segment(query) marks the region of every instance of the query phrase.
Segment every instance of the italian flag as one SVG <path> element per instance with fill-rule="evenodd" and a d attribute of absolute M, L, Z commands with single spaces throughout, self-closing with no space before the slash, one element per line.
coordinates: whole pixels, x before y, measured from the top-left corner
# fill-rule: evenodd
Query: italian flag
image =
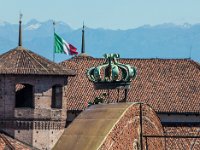
<path fill-rule="evenodd" d="M 64 53 L 68 55 L 71 55 L 78 54 L 77 50 L 76 52 L 77 48 L 72 45 L 71 44 L 66 42 L 63 38 L 59 37 L 55 32 L 54 34 L 54 53 Z"/>

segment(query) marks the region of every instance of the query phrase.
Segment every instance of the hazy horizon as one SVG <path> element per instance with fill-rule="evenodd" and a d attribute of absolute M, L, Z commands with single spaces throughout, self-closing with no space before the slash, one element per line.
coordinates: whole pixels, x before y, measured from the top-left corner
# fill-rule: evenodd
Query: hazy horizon
<path fill-rule="evenodd" d="M 134 29 L 142 27 L 154 27 L 166 25 L 166 26 L 170 25 L 179 26 L 187 27 L 191 25 L 191 26 L 198 25 L 200 24 L 200 21 L 196 23 L 191 23 L 187 22 L 181 23 L 177 24 L 179 23 L 167 22 L 165 22 L 152 25 L 150 24 L 146 24 L 140 25 L 136 27 L 132 27 L 125 29 L 119 29 L 121 28 L 114 29 L 103 27 L 97 27 L 97 28 L 87 25 L 86 21 L 84 24 L 84 25 L 89 28 L 97 29 L 101 29 L 118 30 L 125 30 Z M 67 25 L 74 30 L 76 30 L 82 28 L 82 25 L 80 25 L 80 27 L 75 28 L 75 27 L 70 25 L 67 21 L 60 20 L 56 20 L 50 19 L 44 20 L 42 21 L 36 18 L 31 18 L 28 20 L 23 20 L 22 18 L 22 22 L 23 24 L 21 25 L 28 25 L 26 24 L 33 22 L 31 21 L 36 21 L 40 23 L 44 23 L 50 21 L 52 21 L 52 24 L 54 20 L 57 23 L 63 23 Z M 19 24 L 17 20 L 17 22 L 10 22 L 6 20 L 0 20 L 0 26 L 4 25 L 2 24 L 4 23 L 8 23 L 13 25 L 17 25 Z"/>
<path fill-rule="evenodd" d="M 200 24 L 195 25 L 191 25 L 187 23 L 183 25 L 179 26 L 175 25 L 171 23 L 162 24 L 155 26 L 145 26 L 138 28 L 123 30 L 106 29 L 85 28 L 86 52 L 90 55 L 94 57 L 101 57 L 105 53 L 119 53 L 124 58 L 152 58 L 175 59 L 190 58 L 199 62 L 200 62 Z M 23 23 L 23 45 L 27 48 L 45 57 L 50 59 L 52 58 L 53 42 L 53 26 L 51 21 L 43 22 L 39 22 L 35 20 L 31 20 L 28 24 Z M 17 46 L 18 36 L 18 24 L 0 24 L 0 49 L 1 53 L 2 53 Z M 59 22 L 61 23 L 57 23 L 56 29 L 56 33 L 58 34 L 71 44 L 78 48 L 78 52 L 80 53 L 81 45 L 81 28 L 77 29 L 71 29 L 67 23 Z M 58 61 L 67 59 L 72 57 L 64 55 L 57 55 Z"/>
<path fill-rule="evenodd" d="M 200 24 L 200 0 L 194 0 L 190 1 L 186 0 L 170 0 L 166 1 L 162 0 L 153 0 L 149 1 L 141 0 L 127 0 L 123 1 L 119 0 L 111 1 L 103 0 L 99 1 L 87 0 L 83 1 L 71 0 L 59 0 L 55 1 L 43 0 L 36 0 L 32 1 L 22 0 L 0 0 L 1 3 L 0 8 L 0 22 L 5 21 L 14 24 L 18 24 L 20 11 L 23 15 L 22 21 L 24 25 L 34 18 L 42 22 L 49 20 L 61 21 L 64 22 L 74 30 L 80 29 L 72 34 L 63 34 L 68 42 L 73 42 L 80 50 L 81 32 L 80 28 L 82 28 L 83 20 L 87 28 L 94 29 L 117 30 L 127 30 L 128 33 L 113 34 L 112 32 L 100 34 L 96 32 L 89 32 L 86 28 L 86 47 L 93 53 L 92 49 L 98 49 L 98 52 L 106 51 L 110 49 L 115 52 L 119 51 L 123 53 L 125 49 L 128 56 L 132 53 L 137 54 L 137 56 L 160 57 L 173 57 L 175 53 L 182 58 L 188 57 L 192 46 L 192 58 L 196 60 L 200 60 L 200 39 L 199 26 L 191 32 L 188 30 L 192 25 Z M 134 32 L 129 32 L 129 29 L 134 29 L 147 26 L 152 27 L 159 26 L 163 27 L 163 25 L 169 26 L 174 24 L 182 27 L 175 35 L 174 31 L 170 31 L 170 36 L 168 36 L 168 30 L 164 28 L 161 32 L 156 29 L 157 32 L 154 31 L 150 32 L 143 31 L 143 33 L 137 33 L 137 38 Z M 13 39 L 13 33 L 8 36 L 5 32 L 2 36 L 1 44 L 2 48 L 9 47 L 9 45 L 5 42 L 5 38 L 7 35 L 7 40 L 10 45 L 14 45 L 13 40 L 17 42 L 17 39 Z M 28 44 L 29 48 L 33 50 L 36 48 L 42 49 L 46 49 L 46 45 L 38 44 L 41 37 L 35 37 L 34 41 Z M 53 43 L 53 36 L 50 36 L 50 40 L 45 39 L 49 44 Z M 49 25 L 49 35 L 53 35 L 53 31 L 51 25 Z M 46 32 L 42 33 L 38 30 L 37 34 L 48 34 Z M 68 31 L 65 26 L 61 31 Z M 45 57 L 48 57 L 48 54 L 44 54 Z M 182 31 L 183 28 L 187 30 Z M 95 43 L 92 42 L 96 39 Z M 189 31 L 190 35 L 188 35 L 188 31 Z M 107 45 L 104 45 L 106 41 Z"/>
<path fill-rule="evenodd" d="M 66 0 L 59 0 L 55 1 L 43 0 L 44 1 L 36 0 L 32 1 L 22 0 L 0 0 L 1 3 L 0 8 L 0 20 L 5 20 L 12 23 L 17 23 L 19 18 L 19 13 L 22 12 L 24 21 L 30 20 L 32 18 L 36 18 L 37 20 L 44 21 L 50 19 L 57 20 L 61 20 L 67 23 L 74 28 L 78 28 L 82 26 L 83 20 L 89 27 L 94 28 L 121 29 L 127 29 L 134 28 L 148 24 L 151 25 L 161 24 L 170 22 L 176 24 L 182 24 L 186 22 L 191 24 L 195 24 L 200 22 L 200 11 L 199 7 L 200 5 L 200 1 L 196 0 L 189 1 L 187 0 L 174 0 L 162 1 L 158 0 L 144 1 L 132 0 L 120 1 L 122 0 L 108 1 L 104 0 L 100 1 L 96 1 L 88 0 L 82 1 L 72 0 L 74 1 Z"/>

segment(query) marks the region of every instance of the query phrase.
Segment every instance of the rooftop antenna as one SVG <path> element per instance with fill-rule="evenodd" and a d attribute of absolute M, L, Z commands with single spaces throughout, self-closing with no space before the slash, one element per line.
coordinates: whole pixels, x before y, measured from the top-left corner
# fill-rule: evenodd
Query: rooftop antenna
<path fill-rule="evenodd" d="M 19 20 L 19 37 L 18 46 L 22 46 L 22 26 L 21 28 L 22 21 L 22 17 L 23 15 L 20 11 Z"/>
<path fill-rule="evenodd" d="M 83 23 L 82 36 L 82 42 L 81 53 L 85 53 L 85 44 L 84 31 L 85 26 L 84 25 L 84 21 Z"/>

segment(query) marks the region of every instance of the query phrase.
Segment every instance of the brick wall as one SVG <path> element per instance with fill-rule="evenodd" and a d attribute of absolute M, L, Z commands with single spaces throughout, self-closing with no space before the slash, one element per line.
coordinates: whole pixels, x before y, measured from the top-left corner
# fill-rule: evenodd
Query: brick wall
<path fill-rule="evenodd" d="M 15 102 L 14 100 L 15 96 L 15 86 L 12 85 L 16 84 L 14 82 L 14 80 L 15 82 L 14 77 L 10 76 L 9 79 L 7 76 L 1 75 L 0 78 L 0 117 L 3 118 L 12 118 L 14 114 L 14 110 Z"/>
<path fill-rule="evenodd" d="M 63 93 L 65 92 L 64 91 L 67 87 L 67 78 L 65 77 L 45 76 L 8 76 L 0 75 L 0 118 L 14 118 L 14 113 L 16 117 L 20 115 L 15 114 L 14 110 L 15 110 L 15 85 L 18 83 L 30 84 L 34 86 L 34 103 L 35 109 L 37 109 L 38 110 L 34 112 L 38 117 L 38 114 L 42 114 L 45 116 L 51 116 L 51 114 L 48 114 L 51 107 L 52 86 L 56 84 L 59 84 L 63 86 Z M 61 111 L 61 116 L 64 120 L 66 117 L 66 99 L 67 95 L 63 94 L 62 106 L 64 111 L 62 113 Z M 32 113 L 34 111 L 28 111 L 28 108 L 27 110 L 27 114 L 28 112 Z M 21 118 L 23 117 L 23 113 L 21 113 Z M 27 115 L 25 113 L 24 117 Z M 47 111 L 44 110 L 47 109 Z M 44 114 L 47 113 L 46 115 Z"/>
<path fill-rule="evenodd" d="M 32 140 L 33 142 L 33 130 L 22 130 L 18 129 L 20 130 L 14 130 L 14 138 L 25 143 L 29 145 L 32 145 L 33 144 Z"/>
<path fill-rule="evenodd" d="M 4 131 L 15 138 L 23 142 L 33 146 L 40 149 L 51 149 L 58 139 L 64 130 L 65 122 L 67 116 L 66 105 L 66 100 L 67 94 L 64 94 L 64 91 L 67 87 L 67 76 L 34 76 L 6 75 L 7 76 L 1 75 L 0 76 L 0 129 Z M 15 108 L 15 85 L 19 83 L 24 84 L 29 84 L 33 86 L 34 96 L 33 100 L 34 104 L 34 108 L 25 108 L 27 107 L 19 108 Z M 52 85 L 63 85 L 63 92 L 62 105 L 63 109 L 51 109 L 52 89 Z"/>
<path fill-rule="evenodd" d="M 59 129 L 61 130 L 57 129 L 59 130 L 33 130 L 33 136 L 32 134 L 33 138 L 33 144 L 32 144 L 33 146 L 42 150 L 44 149 L 44 150 L 48 149 L 48 150 L 52 149 L 55 144 L 62 134 L 64 130 L 65 129 Z"/>

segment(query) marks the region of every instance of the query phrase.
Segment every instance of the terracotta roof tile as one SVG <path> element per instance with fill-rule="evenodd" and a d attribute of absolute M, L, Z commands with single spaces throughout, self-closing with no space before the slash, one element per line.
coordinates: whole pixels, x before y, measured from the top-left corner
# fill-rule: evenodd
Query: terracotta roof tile
<path fill-rule="evenodd" d="M 136 102 L 139 101 L 145 102 L 149 104 L 158 112 L 189 113 L 200 113 L 200 65 L 192 60 L 184 59 L 119 59 L 119 62 L 132 65 L 137 68 L 137 74 L 136 78 L 131 83 L 131 87 L 128 94 L 128 101 Z M 74 77 L 70 77 L 68 87 L 66 90 L 67 99 L 67 105 L 68 109 L 73 110 L 80 110 L 85 108 L 87 102 L 94 100 L 94 98 L 104 92 L 108 92 L 108 90 L 94 90 L 93 83 L 89 81 L 86 75 L 86 69 L 103 63 L 106 59 L 97 59 L 89 57 L 77 57 L 67 60 L 61 63 L 65 68 L 76 70 L 77 75 Z M 117 91 L 119 90 L 109 90 L 109 99 L 113 102 L 117 100 L 119 94 L 119 99 L 123 98 L 124 90 Z"/>
<path fill-rule="evenodd" d="M 75 73 L 73 70 L 69 69 L 63 69 L 62 67 L 55 63 L 26 49 L 20 46 L 7 52 L 1 55 L 0 56 L 0 74 L 31 74 L 50 75 L 74 75 Z"/>
<path fill-rule="evenodd" d="M 27 145 L 22 143 L 19 141 L 8 136 L 1 133 L 0 134 L 0 149 L 9 149 L 24 150 L 33 150 L 36 148 L 33 148 Z"/>
<path fill-rule="evenodd" d="M 199 150 L 200 146 L 200 138 L 167 138 L 165 139 L 166 143 L 167 149 L 173 150 L 177 150 L 177 149 L 181 150 L 188 149 Z M 168 126 L 170 127 L 164 127 L 164 131 L 165 131 L 167 135 L 178 135 L 195 136 L 200 136 L 200 126 L 170 126 L 172 127 Z"/>

